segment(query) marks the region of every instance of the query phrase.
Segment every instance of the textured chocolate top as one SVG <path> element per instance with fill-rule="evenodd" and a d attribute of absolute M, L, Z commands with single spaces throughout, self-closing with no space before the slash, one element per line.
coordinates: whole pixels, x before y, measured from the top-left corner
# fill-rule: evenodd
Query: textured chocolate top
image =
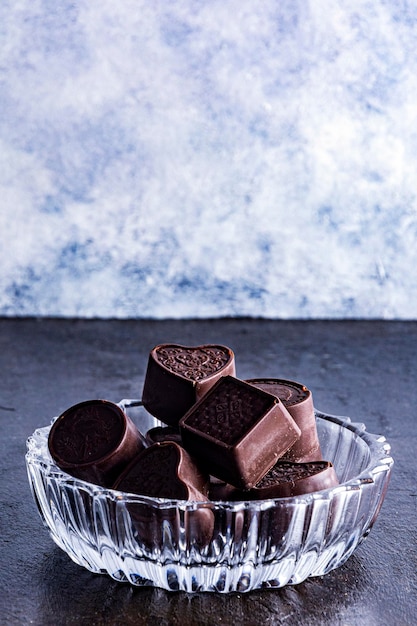
<path fill-rule="evenodd" d="M 242 382 L 232 377 L 227 377 L 222 378 L 199 403 L 187 417 L 187 426 L 219 440 L 227 445 L 235 445 L 274 404 L 273 399 L 265 395 L 257 389 Z"/>
<path fill-rule="evenodd" d="M 202 473 L 185 449 L 176 443 L 171 441 L 155 443 L 136 456 L 114 484 L 114 488 L 127 492 L 161 498 L 188 500 L 207 500 L 206 494 L 208 490 L 208 476 Z"/>
<path fill-rule="evenodd" d="M 297 382 L 278 379 L 252 379 L 247 381 L 249 383 L 257 386 L 267 392 L 278 397 L 286 407 L 295 405 L 307 399 L 311 392 L 303 385 Z"/>
<path fill-rule="evenodd" d="M 58 419 L 51 430 L 50 441 L 50 449 L 53 456 L 68 464 L 84 464 L 96 461 L 104 457 L 119 445 L 124 433 L 124 425 L 123 414 L 118 407 L 104 401 L 87 401 L 74 406 L 63 413 Z"/>
<path fill-rule="evenodd" d="M 165 344 L 156 347 L 154 353 L 156 360 L 168 370 L 185 378 L 196 381 L 209 377 L 224 368 L 230 361 L 232 357 L 231 351 L 223 346 L 212 345 L 193 347 L 188 347 L 176 345 Z"/>
<path fill-rule="evenodd" d="M 320 461 L 316 462 L 294 463 L 279 462 L 269 470 L 267 474 L 257 483 L 256 487 L 259 488 L 269 487 L 278 483 L 290 482 L 294 482 L 298 480 L 312 476 L 321 472 L 329 467 L 329 462 L 325 461 Z"/>
<path fill-rule="evenodd" d="M 157 443 L 143 452 L 135 460 L 127 469 L 125 473 L 116 483 L 115 488 L 127 492 L 156 497 L 178 499 L 188 499 L 188 491 L 186 486 L 178 477 L 178 467 L 180 460 L 180 451 L 177 445 L 171 442 L 162 444 Z"/>

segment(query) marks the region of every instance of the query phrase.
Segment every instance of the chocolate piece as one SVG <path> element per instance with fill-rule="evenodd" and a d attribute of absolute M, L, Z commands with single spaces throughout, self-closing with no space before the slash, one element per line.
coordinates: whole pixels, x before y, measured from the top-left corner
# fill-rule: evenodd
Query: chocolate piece
<path fill-rule="evenodd" d="M 211 476 L 209 484 L 209 497 L 211 501 L 225 501 L 232 500 L 234 495 L 236 491 L 236 488 L 228 483 L 213 476 Z"/>
<path fill-rule="evenodd" d="M 176 443 L 171 441 L 154 443 L 134 459 L 114 483 L 113 488 L 121 491 L 159 498 L 186 500 L 206 500 L 208 491 L 208 476 L 202 473 L 185 449 Z"/>
<path fill-rule="evenodd" d="M 144 438 L 137 428 L 127 415 L 114 403 L 104 400 L 89 400 L 72 406 L 59 416 L 52 426 L 48 440 L 49 451 L 56 464 L 62 469 L 75 477 L 106 487 L 111 487 L 116 477 L 126 466 L 136 454 L 145 448 Z"/>
<path fill-rule="evenodd" d="M 180 419 L 191 407 L 194 403 L 206 393 L 221 376 L 235 374 L 234 354 L 229 348 L 219 345 L 204 345 L 196 347 L 188 347 L 172 344 L 163 344 L 156 347 L 150 352 L 142 397 L 143 404 L 150 413 L 162 421 L 170 425 L 177 426 Z"/>
<path fill-rule="evenodd" d="M 153 444 L 136 457 L 114 483 L 113 488 L 122 492 L 174 500 L 183 500 L 197 502 L 208 502 L 208 476 L 202 473 L 185 449 L 173 441 Z M 181 521 L 178 516 L 178 510 L 174 507 L 159 510 L 141 503 L 132 502 L 127 505 L 138 535 L 138 539 L 149 545 L 158 546 L 163 539 L 164 526 L 163 522 L 168 523 L 172 538 L 176 543 L 179 539 Z M 185 511 L 184 522 L 187 542 L 204 545 L 211 539 L 215 516 L 210 508 Z"/>
<path fill-rule="evenodd" d="M 248 488 L 254 486 L 300 436 L 300 430 L 280 400 L 276 397 L 254 386 L 230 376 L 221 377 L 204 397 L 195 404 L 180 421 L 180 428 L 183 444 L 196 459 L 213 475 L 237 487 Z"/>
<path fill-rule="evenodd" d="M 280 379 L 266 378 L 261 379 L 252 379 L 245 381 L 276 396 L 281 400 L 291 415 L 301 431 L 301 436 L 287 452 L 283 455 L 282 460 L 294 462 L 302 462 L 323 460 L 317 432 L 315 415 L 311 391 L 305 386 L 298 382 Z"/>
<path fill-rule="evenodd" d="M 181 445 L 181 436 L 178 429 L 174 427 L 166 426 L 158 426 L 151 429 L 146 433 L 145 438 L 149 445 L 151 445 L 158 442 L 171 441 L 175 442 Z"/>
<path fill-rule="evenodd" d="M 309 493 L 333 487 L 339 484 L 334 468 L 331 462 L 325 461 L 317 461 L 302 463 L 295 463 L 280 461 L 251 489 L 246 491 L 234 492 L 233 497 L 234 500 L 254 500 L 290 497 Z"/>

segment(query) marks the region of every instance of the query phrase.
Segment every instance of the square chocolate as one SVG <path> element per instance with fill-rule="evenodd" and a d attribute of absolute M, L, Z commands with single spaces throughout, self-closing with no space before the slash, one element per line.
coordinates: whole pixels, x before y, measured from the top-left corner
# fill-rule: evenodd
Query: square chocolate
<path fill-rule="evenodd" d="M 184 447 L 213 475 L 237 487 L 247 489 L 253 487 L 294 443 L 300 436 L 300 430 L 279 398 L 245 382 L 231 376 L 224 376 L 180 419 L 180 429 Z"/>

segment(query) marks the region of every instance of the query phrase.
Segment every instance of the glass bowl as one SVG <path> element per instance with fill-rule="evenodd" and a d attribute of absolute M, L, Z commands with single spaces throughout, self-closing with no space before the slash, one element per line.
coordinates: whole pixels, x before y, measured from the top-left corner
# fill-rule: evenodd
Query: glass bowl
<path fill-rule="evenodd" d="M 261 588 L 277 588 L 290 584 L 297 584 L 309 577 L 323 575 L 344 563 L 369 533 L 379 513 L 388 485 L 393 462 L 389 445 L 384 437 L 367 433 L 364 424 L 352 422 L 349 418 L 328 415 L 316 410 L 317 429 L 324 459 L 332 461 L 340 482 L 339 486 L 301 496 L 254 501 L 193 503 L 134 495 L 103 488 L 74 478 L 58 468 L 51 459 L 47 443 L 50 426 L 36 430 L 27 442 L 26 462 L 31 489 L 40 514 L 54 541 L 78 564 L 95 573 L 108 573 L 113 579 L 139 586 L 151 585 L 174 591 L 244 592 Z M 141 403 L 135 400 L 122 400 L 119 404 L 133 419 L 142 432 L 161 424 L 137 408 Z M 197 520 L 211 516 L 213 531 L 209 540 L 202 540 L 195 531 Z"/>

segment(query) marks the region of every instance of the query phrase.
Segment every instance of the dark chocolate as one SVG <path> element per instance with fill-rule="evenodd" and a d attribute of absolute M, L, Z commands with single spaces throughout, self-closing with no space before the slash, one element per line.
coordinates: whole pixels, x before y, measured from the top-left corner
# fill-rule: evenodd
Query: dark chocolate
<path fill-rule="evenodd" d="M 143 389 L 142 400 L 145 407 L 152 415 L 169 425 L 177 426 L 180 419 L 191 407 L 194 403 L 206 393 L 221 376 L 235 374 L 235 366 L 234 355 L 230 348 L 219 345 L 205 345 L 194 347 L 189 347 L 173 344 L 162 344 L 155 347 L 149 355 L 147 370 Z"/>
<path fill-rule="evenodd" d="M 231 376 L 226 376 L 219 379 L 203 398 L 194 405 L 180 421 L 180 428 L 183 444 L 196 459 L 213 475 L 229 484 L 245 489 L 254 486 L 300 436 L 300 430 L 280 400 L 276 397 L 252 385 Z"/>
<path fill-rule="evenodd" d="M 89 400 L 72 406 L 62 413 L 52 425 L 48 440 L 49 451 L 56 464 L 62 469 L 75 477 L 106 487 L 111 487 L 116 477 L 140 451 L 145 448 L 144 438 L 131 420 L 117 404 L 104 400 Z"/>
<path fill-rule="evenodd" d="M 211 501 L 225 501 L 232 500 L 233 496 L 236 491 L 236 487 L 222 480 L 212 476 L 210 476 L 209 487 L 209 497 Z"/>
<path fill-rule="evenodd" d="M 291 497 L 310 493 L 333 487 L 339 484 L 334 468 L 331 462 L 325 461 L 315 461 L 303 463 L 294 463 L 279 460 L 253 488 L 246 491 L 236 491 L 232 494 L 233 500 L 254 500 Z"/>
<path fill-rule="evenodd" d="M 136 494 L 171 500 L 184 500 L 190 502 L 208 502 L 208 476 L 202 473 L 185 449 L 171 441 L 167 441 L 153 444 L 134 459 L 112 487 L 127 494 Z M 176 507 L 157 508 L 138 502 L 128 502 L 127 506 L 137 534 L 137 540 L 149 547 L 158 548 L 163 540 L 163 533 L 167 531 L 167 525 L 173 542 L 178 543 L 182 523 L 185 526 L 185 536 L 188 544 L 206 545 L 212 537 L 214 522 L 214 516 L 210 507 L 185 511 L 183 522 L 179 519 L 179 512 Z"/>
<path fill-rule="evenodd" d="M 252 379 L 245 381 L 278 397 L 283 403 L 300 429 L 301 433 L 300 437 L 283 456 L 282 460 L 293 462 L 302 462 L 323 460 L 317 432 L 315 414 L 312 395 L 311 391 L 304 385 L 298 382 L 281 379 L 267 378 L 260 379 Z"/>
<path fill-rule="evenodd" d="M 157 426 L 147 431 L 145 438 L 149 445 L 159 442 L 169 441 L 173 441 L 181 445 L 181 436 L 179 432 L 178 428 L 167 426 Z"/>
<path fill-rule="evenodd" d="M 135 458 L 114 483 L 113 488 L 121 491 L 159 498 L 186 500 L 203 500 L 207 499 L 209 477 L 200 470 L 186 450 L 176 443 L 171 441 L 154 443 Z"/>

